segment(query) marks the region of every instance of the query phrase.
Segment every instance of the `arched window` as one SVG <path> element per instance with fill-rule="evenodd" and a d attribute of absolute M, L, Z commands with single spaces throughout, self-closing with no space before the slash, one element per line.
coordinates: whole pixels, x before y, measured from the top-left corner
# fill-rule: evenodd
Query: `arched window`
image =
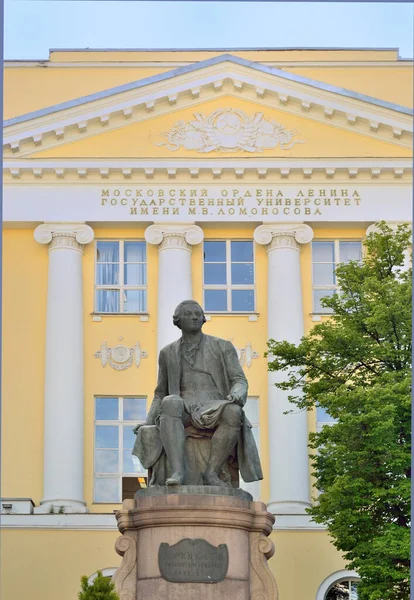
<path fill-rule="evenodd" d="M 323 581 L 319 587 L 315 600 L 358 600 L 357 586 L 359 579 L 358 574 L 354 571 L 343 570 L 334 573 L 329 576 Z"/>
<path fill-rule="evenodd" d="M 115 573 L 117 569 L 117 567 L 111 567 L 113 568 L 109 568 L 99 569 L 102 573 L 103 576 L 111 579 Z M 97 576 L 97 572 L 94 572 L 88 579 L 88 583 L 91 585 Z"/>

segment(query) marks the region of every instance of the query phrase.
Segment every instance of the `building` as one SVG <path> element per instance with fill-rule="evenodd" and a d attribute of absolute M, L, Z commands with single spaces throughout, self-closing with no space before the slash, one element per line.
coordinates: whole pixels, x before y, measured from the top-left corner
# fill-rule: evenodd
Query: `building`
<path fill-rule="evenodd" d="M 322 414 L 283 414 L 288 407 L 287 398 L 275 388 L 264 357 L 268 338 L 296 341 L 318 321 L 327 318 L 319 299 L 335 290 L 334 265 L 343 260 L 359 257 L 366 230 L 377 221 L 402 222 L 411 219 L 412 151 L 412 61 L 399 60 L 397 49 L 268 50 L 220 51 L 51 50 L 49 61 L 8 61 L 5 65 L 3 326 L 2 598 L 75 600 L 81 575 L 93 576 L 99 568 L 110 576 L 121 561 L 113 549 L 118 534 L 113 513 L 145 480 L 146 474 L 130 456 L 134 425 L 145 418 L 156 380 L 158 349 L 179 335 L 170 318 L 177 302 L 192 296 L 204 306 L 207 318 L 204 332 L 233 340 L 249 381 L 248 413 L 254 425 L 265 474 L 264 481 L 249 488 L 277 516 L 273 537 L 277 551 L 270 564 L 277 578 L 281 600 L 330 600 L 329 590 L 338 582 L 352 590 L 358 574 L 350 573 L 322 527 L 311 522 L 305 511 L 314 496 L 308 458 L 307 435 L 330 418 Z"/>

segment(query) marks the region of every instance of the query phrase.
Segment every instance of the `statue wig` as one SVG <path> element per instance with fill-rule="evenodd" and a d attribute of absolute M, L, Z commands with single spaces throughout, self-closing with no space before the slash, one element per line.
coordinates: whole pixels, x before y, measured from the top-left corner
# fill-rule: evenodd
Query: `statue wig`
<path fill-rule="evenodd" d="M 202 313 L 203 319 L 203 323 L 207 322 L 206 321 L 206 320 L 203 308 L 194 300 L 186 300 L 179 303 L 174 312 L 173 319 L 173 324 L 181 330 L 180 316 L 182 308 L 185 306 L 189 304 L 193 304 L 197 305 L 200 309 Z"/>

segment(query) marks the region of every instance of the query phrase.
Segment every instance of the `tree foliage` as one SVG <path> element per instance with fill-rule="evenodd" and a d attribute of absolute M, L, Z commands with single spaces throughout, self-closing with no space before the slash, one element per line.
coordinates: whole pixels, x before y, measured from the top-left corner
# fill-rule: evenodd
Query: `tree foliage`
<path fill-rule="evenodd" d="M 81 579 L 81 590 L 78 595 L 78 600 L 119 600 L 119 596 L 115 591 L 115 587 L 112 581 L 107 577 L 103 576 L 101 571 L 98 571 L 96 576 L 92 583 L 88 584 L 88 577 L 84 575 Z"/>
<path fill-rule="evenodd" d="M 404 253 L 410 246 L 410 230 L 404 225 L 394 230 L 382 222 L 376 232 L 369 235 L 364 244 L 364 261 L 351 262 L 337 266 L 336 275 L 341 292 L 321 302 L 334 312 L 329 319 L 315 325 L 297 346 L 287 342 L 269 341 L 269 370 L 287 372 L 286 380 L 276 386 L 290 392 L 289 398 L 298 408 L 309 410 L 317 405 L 325 409 L 336 422 L 310 435 L 311 458 L 319 496 L 309 512 L 314 521 L 325 524 L 336 546 L 342 553 L 351 568 L 357 570 L 361 578 L 358 590 L 360 600 L 409 600 L 410 460 L 411 434 L 411 304 L 412 271 L 404 267 Z"/>

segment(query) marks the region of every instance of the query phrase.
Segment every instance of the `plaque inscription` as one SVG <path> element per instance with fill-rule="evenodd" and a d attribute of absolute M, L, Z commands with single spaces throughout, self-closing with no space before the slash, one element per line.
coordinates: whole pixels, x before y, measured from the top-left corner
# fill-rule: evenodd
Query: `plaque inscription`
<path fill-rule="evenodd" d="M 158 562 L 160 571 L 163 578 L 169 582 L 186 583 L 217 583 L 223 580 L 227 574 L 229 557 L 228 554 L 228 548 L 226 544 L 221 544 L 217 547 L 202 539 L 192 539 L 186 538 L 171 546 L 167 543 L 161 543 L 159 548 L 158 557 Z"/>

